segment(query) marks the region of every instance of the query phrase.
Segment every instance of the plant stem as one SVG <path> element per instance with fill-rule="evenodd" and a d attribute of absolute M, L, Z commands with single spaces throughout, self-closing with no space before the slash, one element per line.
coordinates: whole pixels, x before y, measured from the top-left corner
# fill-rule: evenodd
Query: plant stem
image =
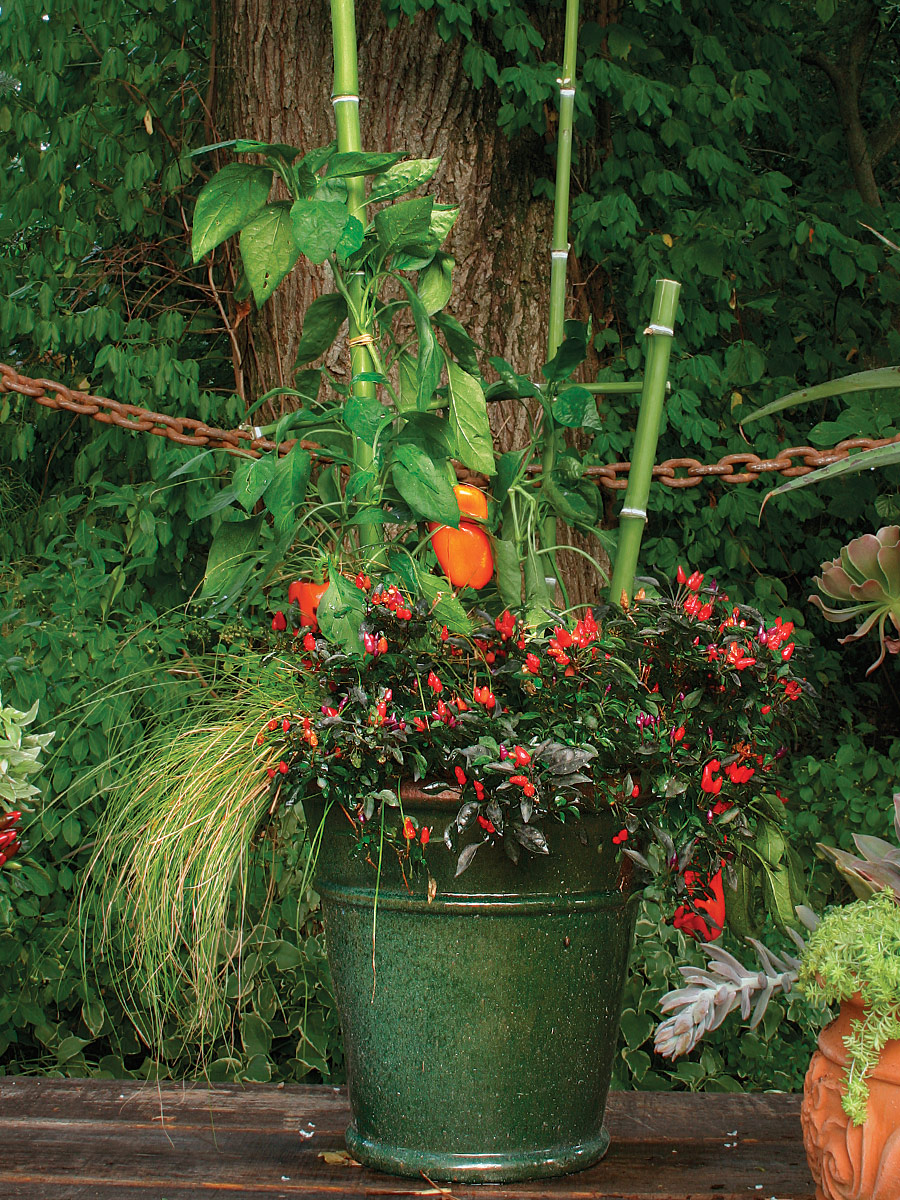
<path fill-rule="evenodd" d="M 354 0 L 331 0 L 332 29 L 334 58 L 334 87 L 332 101 L 334 107 L 338 150 L 344 152 L 361 150 L 361 135 L 359 117 L 359 88 Z M 369 346 L 364 339 L 373 339 L 371 322 L 363 318 L 358 322 L 355 315 L 364 313 L 364 280 L 361 274 L 352 274 L 347 285 L 352 302 L 349 306 L 349 333 L 352 377 L 372 371 L 373 367 Z M 366 224 L 365 177 L 361 175 L 346 177 L 348 214 Z M 356 471 L 363 471 L 373 463 L 372 449 L 354 436 L 353 445 Z M 379 545 L 378 529 L 374 524 L 364 523 L 359 526 L 360 547 Z M 351 393 L 356 396 L 376 399 L 376 385 L 371 382 L 358 381 L 352 384 Z M 370 498 L 366 489 L 364 502 Z"/>
<path fill-rule="evenodd" d="M 564 326 L 568 244 L 568 223 L 579 11 L 579 0 L 567 0 L 562 74 L 558 82 L 560 91 L 553 234 L 552 238 L 547 360 L 554 357 L 564 338 Z M 549 475 L 555 464 L 557 444 L 565 435 L 556 428 L 548 405 L 543 416 L 544 445 L 542 464 L 545 475 Z M 546 580 L 551 593 L 558 577 L 555 554 L 550 548 L 558 543 L 558 520 L 550 514 L 542 522 L 542 542 L 547 548 L 550 574 Z"/>
<path fill-rule="evenodd" d="M 630 603 L 645 523 L 650 486 L 663 410 L 674 323 L 681 284 L 671 280 L 661 279 L 656 281 L 650 326 L 646 332 L 650 339 L 646 359 L 644 380 L 628 485 L 620 518 L 619 538 L 610 590 L 610 602 L 624 606 Z"/>

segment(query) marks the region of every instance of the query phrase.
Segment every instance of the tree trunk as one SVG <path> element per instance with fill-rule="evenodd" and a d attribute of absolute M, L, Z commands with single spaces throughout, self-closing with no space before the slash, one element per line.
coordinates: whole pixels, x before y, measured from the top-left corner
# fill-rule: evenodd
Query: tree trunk
<path fill-rule="evenodd" d="M 532 197 L 534 179 L 550 172 L 544 138 L 529 133 L 509 142 L 496 126 L 498 99 L 490 83 L 476 91 L 462 69 L 463 46 L 458 39 L 445 44 L 437 35 L 432 13 L 419 14 L 415 22 L 389 31 L 378 0 L 359 0 L 357 11 L 363 148 L 369 150 L 401 150 L 414 157 L 441 157 L 441 165 L 431 187 L 441 203 L 460 204 L 461 213 L 446 247 L 455 258 L 454 295 L 448 307 L 480 345 L 510 361 L 521 374 L 536 376 L 545 357 L 552 213 L 549 201 Z M 305 151 L 333 139 L 331 30 L 328 6 L 320 0 L 218 0 L 214 123 L 218 139 L 241 136 L 291 144 Z M 330 288 L 327 267 L 315 268 L 303 260 L 266 305 L 242 325 L 240 372 L 248 402 L 273 386 L 289 385 L 304 312 L 314 298 Z M 520 405 L 493 405 L 494 440 L 502 451 L 525 443 L 534 417 Z M 597 599 L 597 584 L 577 558 L 563 569 L 572 594 L 583 602 Z M 331 351 L 326 365 L 338 377 L 347 377 L 348 357 L 343 338 Z M 546 18 L 559 26 L 559 14 L 549 9 Z M 547 31 L 553 44 L 562 37 L 556 28 Z"/>

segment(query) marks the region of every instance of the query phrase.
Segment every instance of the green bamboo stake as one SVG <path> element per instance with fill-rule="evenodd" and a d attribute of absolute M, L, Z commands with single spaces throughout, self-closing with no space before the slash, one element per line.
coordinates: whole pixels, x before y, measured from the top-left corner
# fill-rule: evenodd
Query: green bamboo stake
<path fill-rule="evenodd" d="M 629 480 L 619 521 L 619 538 L 609 596 L 612 603 L 627 607 L 631 600 L 643 533 L 647 518 L 646 513 L 660 427 L 663 413 L 669 364 L 680 285 L 677 281 L 661 279 L 656 281 L 650 326 L 644 332 L 650 338 Z"/>
<path fill-rule="evenodd" d="M 359 88 L 355 7 L 354 0 L 331 0 L 332 29 L 334 60 L 334 87 L 332 96 L 339 152 L 360 151 L 362 147 L 359 114 Z M 351 355 L 351 371 L 354 378 L 375 368 L 368 348 L 374 340 L 371 328 L 357 324 L 352 311 L 353 307 L 359 312 L 363 303 L 364 283 L 361 274 L 353 274 L 349 280 L 348 291 L 352 302 L 349 323 L 349 340 Z M 351 176 L 346 179 L 348 213 L 367 225 L 364 176 Z M 353 436 L 353 455 L 357 472 L 364 470 L 373 463 L 373 448 Z M 359 526 L 360 547 L 380 545 L 378 526 L 365 523 Z M 376 398 L 376 386 L 373 382 L 357 380 L 352 386 L 352 394 L 362 397 Z"/>
<path fill-rule="evenodd" d="M 579 18 L 579 0 L 567 0 L 562 74 L 559 80 L 559 114 L 553 232 L 552 236 L 547 360 L 555 355 L 563 341 L 567 275 L 569 202 L 577 58 L 577 41 Z M 554 467 L 558 441 L 564 436 L 557 428 L 549 411 L 545 410 L 543 427 L 544 439 L 542 466 L 544 475 L 548 476 Z M 543 521 L 542 540 L 546 548 L 558 545 L 558 521 L 553 515 Z M 554 551 L 548 550 L 547 557 L 551 568 L 546 583 L 551 592 L 555 589 L 558 571 Z"/>

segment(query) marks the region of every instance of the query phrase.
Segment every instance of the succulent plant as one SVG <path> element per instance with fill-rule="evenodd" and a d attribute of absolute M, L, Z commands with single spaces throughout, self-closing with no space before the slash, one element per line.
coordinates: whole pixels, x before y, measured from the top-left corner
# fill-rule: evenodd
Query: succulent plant
<path fill-rule="evenodd" d="M 847 881 L 857 897 L 864 899 L 885 888 L 890 888 L 896 898 L 900 899 L 900 848 L 872 835 L 854 834 L 853 839 L 860 856 L 834 847 L 818 844 L 818 850 L 831 861 L 837 870 Z M 894 794 L 894 828 L 900 844 L 900 792 Z"/>
<path fill-rule="evenodd" d="M 748 968 L 723 948 L 713 945 L 701 946 L 707 962 L 705 967 L 692 966 L 678 968 L 688 985 L 668 992 L 660 1001 L 660 1012 L 674 1014 L 659 1024 L 655 1034 L 655 1050 L 665 1057 L 675 1058 L 693 1049 L 707 1032 L 717 1027 L 733 1009 L 740 1007 L 743 1019 L 749 1019 L 751 1029 L 761 1020 L 771 999 L 776 995 L 789 993 L 799 978 L 807 944 L 799 933 L 788 928 L 788 934 L 800 952 L 800 958 L 786 954 L 778 955 L 753 938 L 744 939 L 753 947 L 761 969 Z M 834 865 L 860 899 L 867 899 L 880 891 L 890 891 L 895 903 L 900 904 L 900 848 L 874 836 L 853 835 L 860 856 L 821 844 L 817 847 Z M 804 906 L 798 905 L 795 910 L 800 923 L 809 931 L 816 931 L 820 917 Z M 894 795 L 894 827 L 900 842 L 900 792 Z"/>
<path fill-rule="evenodd" d="M 810 601 L 819 607 L 828 621 L 838 623 L 862 618 L 854 632 L 841 639 L 842 644 L 855 641 L 865 636 L 877 625 L 880 644 L 880 656 L 868 669 L 867 674 L 880 665 L 887 651 L 896 654 L 900 648 L 900 638 L 885 636 L 885 625 L 889 616 L 895 632 L 900 633 L 900 525 L 882 527 L 876 534 L 866 534 L 852 541 L 841 549 L 839 558 L 821 565 L 822 575 L 814 580 L 820 592 L 829 599 L 849 603 L 850 608 L 831 608 L 817 595 L 809 596 Z"/>

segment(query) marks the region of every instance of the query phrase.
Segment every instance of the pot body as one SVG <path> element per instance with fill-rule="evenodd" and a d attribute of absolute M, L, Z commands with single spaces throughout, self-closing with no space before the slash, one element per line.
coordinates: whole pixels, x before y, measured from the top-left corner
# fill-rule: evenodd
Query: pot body
<path fill-rule="evenodd" d="M 603 1123 L 636 908 L 611 840 L 614 827 L 606 817 L 543 826 L 552 854 L 512 864 L 500 849 L 483 846 L 460 879 L 453 879 L 456 862 L 440 841 L 459 806 L 457 796 L 431 797 L 406 798 L 402 811 L 433 831 L 427 860 L 438 890 L 429 904 L 426 879 L 404 881 L 395 852 L 385 845 L 376 905 L 374 868 L 349 857 L 353 831 L 342 810 L 328 812 L 315 883 L 322 900 L 329 959 L 344 1033 L 352 1123 L 347 1133 L 348 1148 L 360 1162 L 392 1173 L 443 1180 L 495 1182 L 563 1174 L 589 1166 L 605 1154 L 609 1139 Z M 307 804 L 312 833 L 323 811 Z M 387 819 L 399 822 L 398 809 L 388 809 Z"/>
<path fill-rule="evenodd" d="M 841 1106 L 848 1060 L 844 1039 L 851 1031 L 851 1023 L 863 1017 L 862 1003 L 856 998 L 841 1005 L 839 1016 L 822 1031 L 805 1080 L 801 1117 L 806 1153 L 816 1185 L 816 1200 L 896 1200 L 900 1194 L 900 1041 L 891 1042 L 883 1049 L 878 1065 L 869 1077 L 870 1094 L 867 1118 L 863 1126 L 854 1126 Z"/>

